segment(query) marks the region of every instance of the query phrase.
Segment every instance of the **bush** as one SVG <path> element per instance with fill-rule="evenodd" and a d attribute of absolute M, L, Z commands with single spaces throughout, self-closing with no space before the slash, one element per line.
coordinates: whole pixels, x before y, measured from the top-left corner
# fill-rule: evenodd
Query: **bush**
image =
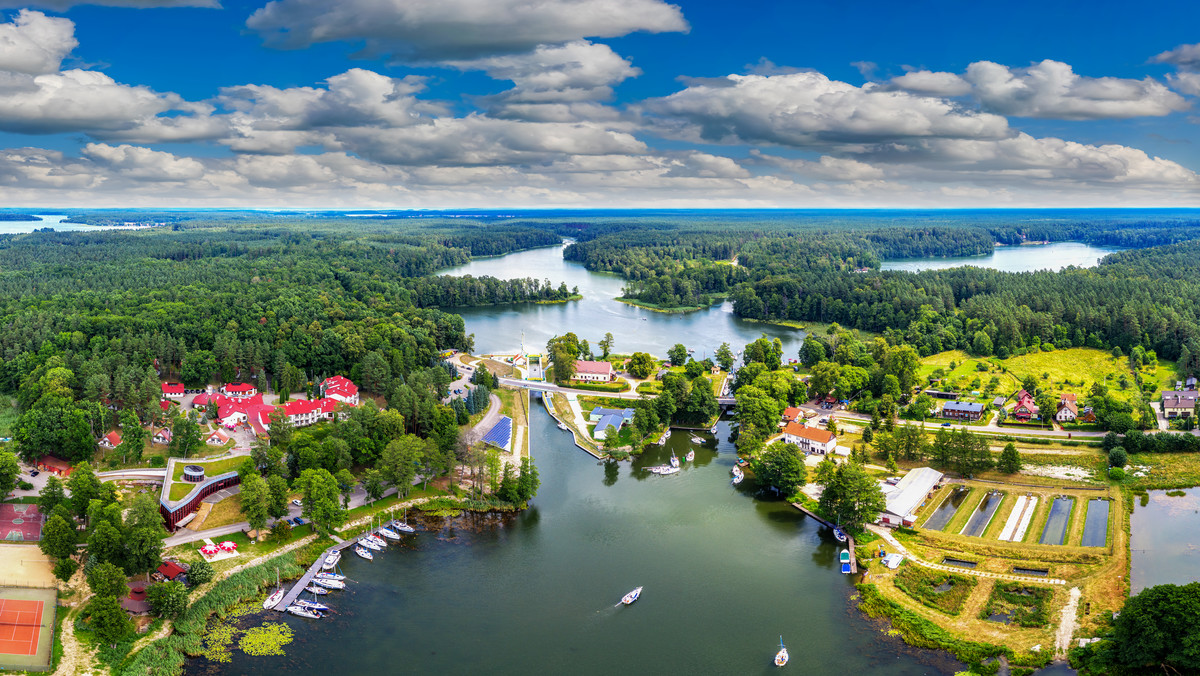
<path fill-rule="evenodd" d="M 268 538 L 271 542 L 278 543 L 286 542 L 291 537 L 292 531 L 292 526 L 285 521 L 279 519 L 272 527 Z"/>
<path fill-rule="evenodd" d="M 1005 613 L 1010 616 L 1010 621 L 1022 627 L 1045 627 L 1049 622 L 1046 606 L 1048 599 L 1054 594 L 1050 588 L 1028 586 L 1022 583 L 997 581 L 987 602 L 979 612 L 979 619 L 986 619 L 991 615 Z"/>
<path fill-rule="evenodd" d="M 188 572 L 188 581 L 192 586 L 196 586 L 204 584 L 212 580 L 214 576 L 214 570 L 210 563 L 202 559 L 192 563 Z"/>
<path fill-rule="evenodd" d="M 1109 469 L 1109 476 L 1111 480 L 1116 481 L 1123 481 L 1126 477 L 1126 473 L 1124 469 L 1119 467 L 1114 467 Z"/>
<path fill-rule="evenodd" d="M 905 562 L 894 579 L 895 586 L 902 591 L 923 604 L 951 615 L 959 615 L 969 595 L 976 585 L 976 580 L 971 577 L 922 568 L 910 562 Z M 938 592 L 937 588 L 948 583 L 950 588 Z"/>
<path fill-rule="evenodd" d="M 72 577 L 78 568 L 78 564 L 71 558 L 64 558 L 57 561 L 53 569 L 54 576 L 66 583 Z"/>
<path fill-rule="evenodd" d="M 150 466 L 158 468 L 165 467 L 166 465 L 166 459 L 162 456 L 152 456 L 150 460 Z"/>
<path fill-rule="evenodd" d="M 17 485 L 20 490 L 28 491 L 33 490 L 34 487 L 33 484 L 23 480 L 19 480 Z"/>
<path fill-rule="evenodd" d="M 1125 450 L 1122 446 L 1115 446 L 1108 453 L 1108 460 L 1110 467 L 1117 468 L 1124 468 L 1127 463 L 1127 454 Z"/>

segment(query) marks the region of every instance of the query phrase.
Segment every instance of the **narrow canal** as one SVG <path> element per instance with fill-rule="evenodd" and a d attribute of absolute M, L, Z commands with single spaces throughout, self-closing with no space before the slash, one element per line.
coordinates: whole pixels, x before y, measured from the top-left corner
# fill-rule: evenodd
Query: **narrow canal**
<path fill-rule="evenodd" d="M 420 533 L 366 562 L 349 555 L 343 563 L 350 589 L 324 597 L 337 613 L 319 621 L 272 615 L 294 627 L 296 638 L 283 657 L 251 657 L 236 651 L 230 664 L 193 660 L 187 674 L 308 674 L 418 673 L 557 674 L 774 673 L 771 661 L 781 633 L 802 673 L 925 674 L 952 674 L 963 667 L 944 653 L 912 649 L 857 611 L 851 581 L 837 570 L 837 545 L 830 532 L 785 503 L 757 495 L 750 480 L 735 488 L 729 481 L 735 456 L 725 423 L 700 446 L 678 431 L 665 446 L 637 462 L 601 464 L 577 449 L 543 409 L 535 405 L 530 434 L 543 485 L 531 509 L 518 515 L 432 519 Z M 696 449 L 696 459 L 675 476 L 655 476 L 641 468 Z M 615 607 L 621 596 L 638 585 L 646 589 L 633 607 Z"/>

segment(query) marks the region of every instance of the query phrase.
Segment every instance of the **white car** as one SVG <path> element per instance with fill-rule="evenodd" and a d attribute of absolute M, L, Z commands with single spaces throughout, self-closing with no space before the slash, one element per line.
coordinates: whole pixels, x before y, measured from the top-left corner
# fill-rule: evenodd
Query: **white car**
<path fill-rule="evenodd" d="M 302 506 L 302 504 L 301 500 L 297 499 L 293 499 L 290 503 L 298 507 Z"/>

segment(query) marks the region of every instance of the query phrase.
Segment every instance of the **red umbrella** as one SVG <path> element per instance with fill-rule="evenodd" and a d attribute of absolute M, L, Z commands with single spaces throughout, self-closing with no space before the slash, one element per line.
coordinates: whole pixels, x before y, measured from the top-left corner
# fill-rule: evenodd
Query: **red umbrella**
<path fill-rule="evenodd" d="M 219 547 L 224 550 L 228 552 L 234 551 L 238 548 L 235 542 L 229 541 L 225 541 L 220 543 Z"/>

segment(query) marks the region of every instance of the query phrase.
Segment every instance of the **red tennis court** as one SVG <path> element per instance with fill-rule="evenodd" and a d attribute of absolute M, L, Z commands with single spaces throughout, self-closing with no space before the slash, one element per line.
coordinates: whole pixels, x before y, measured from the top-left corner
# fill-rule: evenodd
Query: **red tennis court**
<path fill-rule="evenodd" d="M 29 656 L 37 653 L 43 614 L 44 602 L 36 600 L 22 600 L 0 599 L 0 654 Z"/>
<path fill-rule="evenodd" d="M 0 539 L 11 541 L 36 541 L 40 540 L 43 521 L 43 516 L 39 511 L 37 505 L 31 504 L 22 504 L 6 503 L 0 505 Z"/>

